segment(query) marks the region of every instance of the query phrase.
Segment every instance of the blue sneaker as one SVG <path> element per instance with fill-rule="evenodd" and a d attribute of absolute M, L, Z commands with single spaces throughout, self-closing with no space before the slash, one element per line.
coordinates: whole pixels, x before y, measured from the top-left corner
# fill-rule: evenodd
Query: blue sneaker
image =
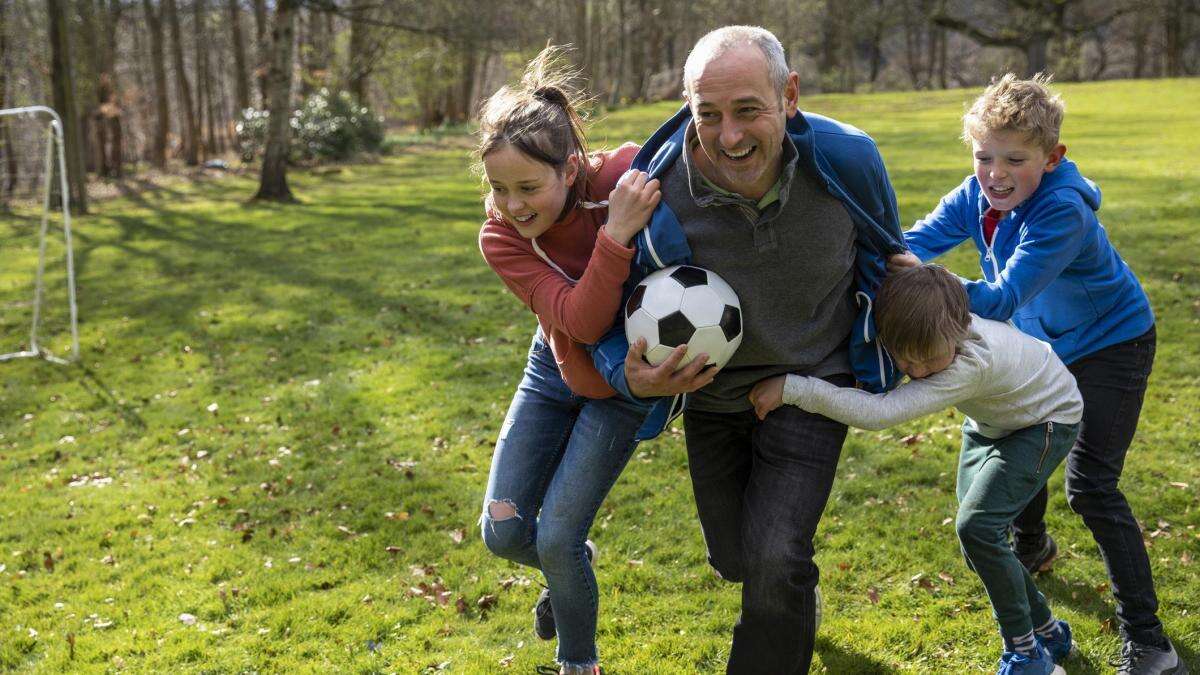
<path fill-rule="evenodd" d="M 1055 635 L 1048 639 L 1035 634 L 1035 639 L 1050 655 L 1054 663 L 1061 663 L 1071 656 L 1077 649 L 1077 645 L 1073 642 L 1071 628 L 1065 620 L 1058 620 Z"/>
<path fill-rule="evenodd" d="M 1065 675 L 1066 670 L 1054 663 L 1049 653 L 1045 648 L 1039 645 L 1034 656 L 1030 656 L 1019 652 L 1003 652 L 996 675 Z"/>

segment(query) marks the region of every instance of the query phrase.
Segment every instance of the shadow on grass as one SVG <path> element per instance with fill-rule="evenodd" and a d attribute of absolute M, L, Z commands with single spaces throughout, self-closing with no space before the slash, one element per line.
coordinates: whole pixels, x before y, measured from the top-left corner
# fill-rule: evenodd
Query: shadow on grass
<path fill-rule="evenodd" d="M 103 406 L 111 410 L 122 419 L 125 423 L 138 430 L 143 430 L 147 428 L 145 421 L 137 412 L 134 407 L 118 399 L 114 396 L 111 388 L 86 364 L 80 363 L 74 367 L 83 375 L 79 380 L 82 387 L 102 402 Z"/>
<path fill-rule="evenodd" d="M 815 650 L 820 656 L 823 664 L 828 672 L 837 674 L 844 673 L 853 673 L 857 675 L 870 675 L 879 674 L 884 675 L 895 672 L 893 668 L 864 654 L 850 650 L 845 647 L 820 636 L 816 640 Z"/>

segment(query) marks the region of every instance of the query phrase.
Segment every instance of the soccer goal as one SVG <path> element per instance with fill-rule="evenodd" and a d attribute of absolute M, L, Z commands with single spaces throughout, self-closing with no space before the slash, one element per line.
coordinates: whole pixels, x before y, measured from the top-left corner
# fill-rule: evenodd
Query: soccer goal
<path fill-rule="evenodd" d="M 79 358 L 79 349 L 69 196 L 62 121 L 54 110 L 43 105 L 0 110 L 0 353 L 0 362 L 21 358 L 41 358 L 63 365 Z M 61 217 L 62 237 L 58 238 L 56 224 L 52 237 L 50 223 Z M 55 354 L 48 344 L 58 347 L 59 354 L 70 353 L 64 357 Z"/>

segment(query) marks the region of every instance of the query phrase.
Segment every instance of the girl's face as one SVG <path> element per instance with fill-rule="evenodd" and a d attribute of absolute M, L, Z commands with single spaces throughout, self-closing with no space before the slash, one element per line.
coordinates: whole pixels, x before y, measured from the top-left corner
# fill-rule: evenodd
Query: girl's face
<path fill-rule="evenodd" d="M 551 166 L 531 158 L 510 145 L 503 145 L 482 157 L 487 180 L 491 187 L 490 200 L 506 221 L 514 227 L 523 238 L 532 239 L 546 232 L 555 222 L 562 211 L 570 190 L 578 175 L 579 166 L 576 157 L 570 157 L 561 175 Z"/>

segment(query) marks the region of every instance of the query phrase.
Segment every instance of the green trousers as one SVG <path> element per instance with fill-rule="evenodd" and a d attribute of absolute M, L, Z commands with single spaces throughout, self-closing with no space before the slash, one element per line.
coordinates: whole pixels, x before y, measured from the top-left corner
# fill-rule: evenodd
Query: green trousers
<path fill-rule="evenodd" d="M 1002 635 L 1008 639 L 1023 635 L 1051 619 L 1051 611 L 1043 595 L 1038 591 L 1030 574 L 1018 560 L 1008 544 L 1008 530 L 1013 520 L 1046 483 L 1049 476 L 1064 459 L 1077 438 L 1080 425 L 1048 422 L 1022 429 L 1002 438 L 991 438 L 978 433 L 969 422 L 964 425 L 957 481 L 958 508 L 956 529 L 967 565 L 978 574 L 987 592 Z"/>

